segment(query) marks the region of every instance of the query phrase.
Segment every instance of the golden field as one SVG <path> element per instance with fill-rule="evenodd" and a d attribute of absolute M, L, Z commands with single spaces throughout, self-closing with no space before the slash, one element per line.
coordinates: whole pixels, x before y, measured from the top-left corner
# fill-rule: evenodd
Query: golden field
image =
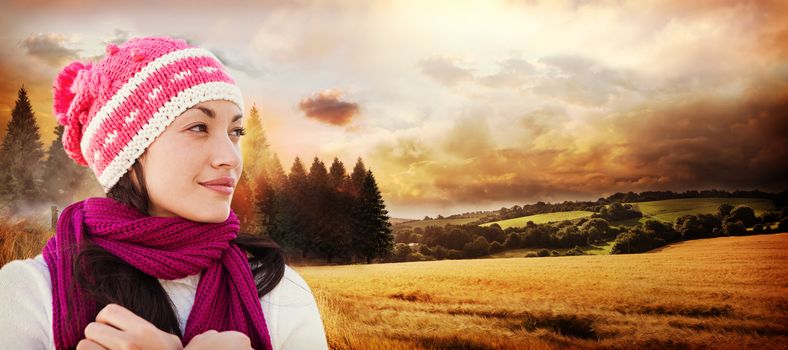
<path fill-rule="evenodd" d="M 652 349 L 671 348 L 694 349 L 788 349 L 788 233 L 767 235 L 716 238 L 682 242 L 649 253 L 630 255 L 586 256 L 460 260 L 340 266 L 295 266 L 296 270 L 307 280 L 316 296 L 332 349 Z"/>

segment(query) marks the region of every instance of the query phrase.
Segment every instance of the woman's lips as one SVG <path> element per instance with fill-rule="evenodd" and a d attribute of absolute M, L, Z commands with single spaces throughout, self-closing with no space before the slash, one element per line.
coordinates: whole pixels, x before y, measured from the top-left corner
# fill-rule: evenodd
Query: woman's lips
<path fill-rule="evenodd" d="M 212 185 L 200 184 L 204 187 L 222 194 L 228 195 L 233 193 L 233 187 L 229 186 L 219 185 Z"/>

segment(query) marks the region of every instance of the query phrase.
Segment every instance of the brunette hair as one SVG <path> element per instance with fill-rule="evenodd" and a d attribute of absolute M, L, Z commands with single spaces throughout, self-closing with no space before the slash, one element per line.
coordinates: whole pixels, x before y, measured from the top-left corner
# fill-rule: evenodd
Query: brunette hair
<path fill-rule="evenodd" d="M 177 319 L 170 298 L 156 278 L 146 274 L 87 239 L 83 239 L 84 243 L 78 247 L 78 254 L 75 254 L 73 273 L 75 282 L 95 300 L 99 310 L 110 303 L 115 303 L 123 306 L 162 330 L 182 337 Z M 269 293 L 283 277 L 285 268 L 285 256 L 280 246 L 269 237 L 259 236 L 241 232 L 232 242 L 247 252 L 259 297 Z M 149 198 L 141 165 L 137 159 L 132 167 L 138 180 L 139 188 L 132 182 L 132 171 L 127 172 L 110 190 L 106 196 L 126 204 L 137 209 L 144 214 L 149 215 Z"/>

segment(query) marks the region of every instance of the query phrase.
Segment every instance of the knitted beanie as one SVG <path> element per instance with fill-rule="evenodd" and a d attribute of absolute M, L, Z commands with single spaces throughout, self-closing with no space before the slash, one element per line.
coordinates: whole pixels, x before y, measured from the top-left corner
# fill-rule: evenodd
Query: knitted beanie
<path fill-rule="evenodd" d="M 218 58 L 206 49 L 191 46 L 185 40 L 166 37 L 145 37 L 131 39 L 120 45 L 110 44 L 106 45 L 106 55 L 96 63 L 75 61 L 65 67 L 57 76 L 53 84 L 54 110 L 58 123 L 64 126 L 62 141 L 67 155 L 80 165 L 87 166 L 92 170 L 106 193 L 113 187 L 145 150 L 177 116 L 198 103 L 211 100 L 227 100 L 233 102 L 243 111 L 243 100 L 241 92 Z"/>

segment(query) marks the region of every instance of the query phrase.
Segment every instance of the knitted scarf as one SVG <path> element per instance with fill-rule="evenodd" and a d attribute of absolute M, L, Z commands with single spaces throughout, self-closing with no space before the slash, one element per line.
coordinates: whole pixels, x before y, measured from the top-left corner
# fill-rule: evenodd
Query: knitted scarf
<path fill-rule="evenodd" d="M 225 331 L 234 330 L 248 335 L 254 349 L 272 349 L 254 279 L 245 252 L 230 241 L 236 238 L 240 228 L 239 220 L 233 211 L 224 223 L 199 223 L 179 217 L 163 217 L 147 216 L 135 209 L 113 199 L 94 197 L 70 205 L 64 209 L 58 220 L 55 236 L 48 241 L 42 252 L 50 272 L 52 288 L 53 323 L 52 327 L 56 349 L 74 348 L 84 336 L 84 328 L 95 319 L 98 312 L 96 302 L 79 288 L 72 288 L 73 255 L 78 253 L 77 246 L 86 238 L 110 253 L 145 273 L 159 279 L 173 280 L 202 272 L 192 309 L 187 320 L 182 341 L 185 346 L 194 336 L 209 330 Z"/>

